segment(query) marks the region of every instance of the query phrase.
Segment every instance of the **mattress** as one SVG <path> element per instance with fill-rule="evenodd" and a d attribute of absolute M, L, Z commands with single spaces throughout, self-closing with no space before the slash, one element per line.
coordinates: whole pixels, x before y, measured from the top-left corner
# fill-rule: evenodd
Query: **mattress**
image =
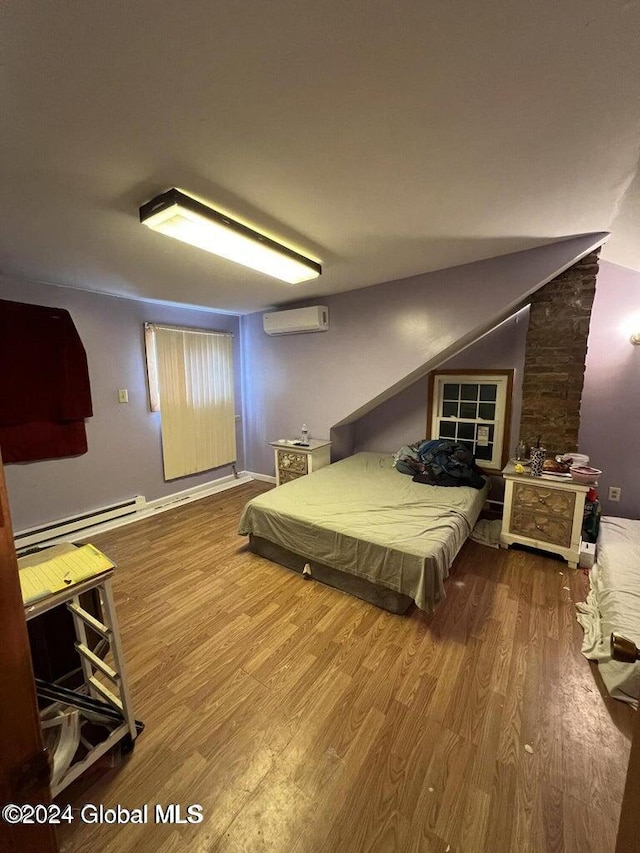
<path fill-rule="evenodd" d="M 590 572 L 591 588 L 586 602 L 577 604 L 579 622 L 585 631 L 582 652 L 588 659 L 597 661 L 599 671 L 610 695 L 635 705 L 640 697 L 640 665 L 611 660 L 610 649 L 610 636 L 612 632 L 623 635 L 640 646 L 640 521 L 605 516 L 601 521 L 597 546 L 597 560 Z"/>
<path fill-rule="evenodd" d="M 393 468 L 393 456 L 374 453 L 359 453 L 279 487 L 251 500 L 245 507 L 239 526 L 239 533 L 271 542 L 290 552 L 409 597 L 427 613 L 445 595 L 444 582 L 455 557 L 474 526 L 489 489 L 488 483 L 481 491 L 466 487 L 440 487 L 416 483 Z"/>

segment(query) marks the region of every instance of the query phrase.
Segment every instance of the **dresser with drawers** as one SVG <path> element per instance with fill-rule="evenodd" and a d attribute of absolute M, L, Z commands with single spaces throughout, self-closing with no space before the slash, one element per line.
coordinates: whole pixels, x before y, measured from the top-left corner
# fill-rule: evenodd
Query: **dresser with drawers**
<path fill-rule="evenodd" d="M 275 462 L 276 484 L 280 485 L 306 475 L 325 466 L 330 464 L 330 453 L 331 441 L 315 439 L 310 439 L 308 446 L 295 445 L 292 440 L 284 440 L 271 442 L 275 455 Z"/>
<path fill-rule="evenodd" d="M 591 487 L 577 483 L 568 478 L 534 477 L 527 473 L 517 474 L 512 462 L 503 471 L 505 486 L 505 500 L 500 541 L 501 546 L 506 548 L 510 545 L 516 543 L 558 554 L 564 558 L 572 568 L 576 568 L 579 560 L 580 545 L 586 495 Z"/>

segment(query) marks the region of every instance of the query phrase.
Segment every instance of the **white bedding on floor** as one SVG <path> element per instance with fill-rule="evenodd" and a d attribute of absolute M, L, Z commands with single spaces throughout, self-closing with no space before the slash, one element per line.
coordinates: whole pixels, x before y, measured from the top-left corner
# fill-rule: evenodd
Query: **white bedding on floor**
<path fill-rule="evenodd" d="M 582 652 L 588 659 L 598 661 L 600 673 L 611 696 L 636 705 L 640 695 L 640 661 L 633 664 L 612 661 L 610 653 L 610 636 L 612 632 L 623 635 L 640 646 L 640 521 L 605 516 L 601 521 L 597 547 L 597 561 L 590 572 L 591 589 L 586 602 L 577 604 L 578 613 L 577 617 L 585 632 L 582 648 Z"/>

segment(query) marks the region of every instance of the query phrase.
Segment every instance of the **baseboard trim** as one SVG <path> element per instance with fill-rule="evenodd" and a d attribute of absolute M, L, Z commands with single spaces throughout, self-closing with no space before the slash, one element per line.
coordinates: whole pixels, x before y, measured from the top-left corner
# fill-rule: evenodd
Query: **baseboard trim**
<path fill-rule="evenodd" d="M 254 474 L 242 470 L 237 477 L 230 475 L 184 490 L 149 501 L 145 504 L 144 508 L 132 514 L 100 523 L 69 534 L 57 536 L 45 541 L 40 542 L 38 547 L 46 547 L 61 542 L 74 542 L 127 525 L 169 510 L 181 505 L 248 483 L 255 479 L 264 479 L 275 484 L 275 478 L 268 478 L 264 475 Z M 20 531 L 15 536 L 20 536 L 25 531 Z M 52 521 L 52 525 L 57 523 Z"/>
<path fill-rule="evenodd" d="M 179 504 L 186 503 L 250 482 L 252 477 L 245 472 L 240 472 L 237 478 L 230 475 L 196 486 L 147 502 L 147 507 L 154 512 L 160 512 Z"/>
<path fill-rule="evenodd" d="M 255 472 L 243 471 L 242 474 L 247 476 L 254 480 L 262 481 L 274 484 L 277 482 L 275 476 L 270 476 Z"/>

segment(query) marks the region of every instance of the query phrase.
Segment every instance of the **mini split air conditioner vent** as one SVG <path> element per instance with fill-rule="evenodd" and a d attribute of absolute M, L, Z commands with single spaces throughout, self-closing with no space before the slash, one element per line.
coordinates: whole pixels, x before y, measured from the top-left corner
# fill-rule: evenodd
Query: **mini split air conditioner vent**
<path fill-rule="evenodd" d="M 263 327 L 265 332 L 270 335 L 281 335 L 314 332 L 327 331 L 329 327 L 328 310 L 327 306 L 313 306 L 295 309 L 263 314 Z"/>

